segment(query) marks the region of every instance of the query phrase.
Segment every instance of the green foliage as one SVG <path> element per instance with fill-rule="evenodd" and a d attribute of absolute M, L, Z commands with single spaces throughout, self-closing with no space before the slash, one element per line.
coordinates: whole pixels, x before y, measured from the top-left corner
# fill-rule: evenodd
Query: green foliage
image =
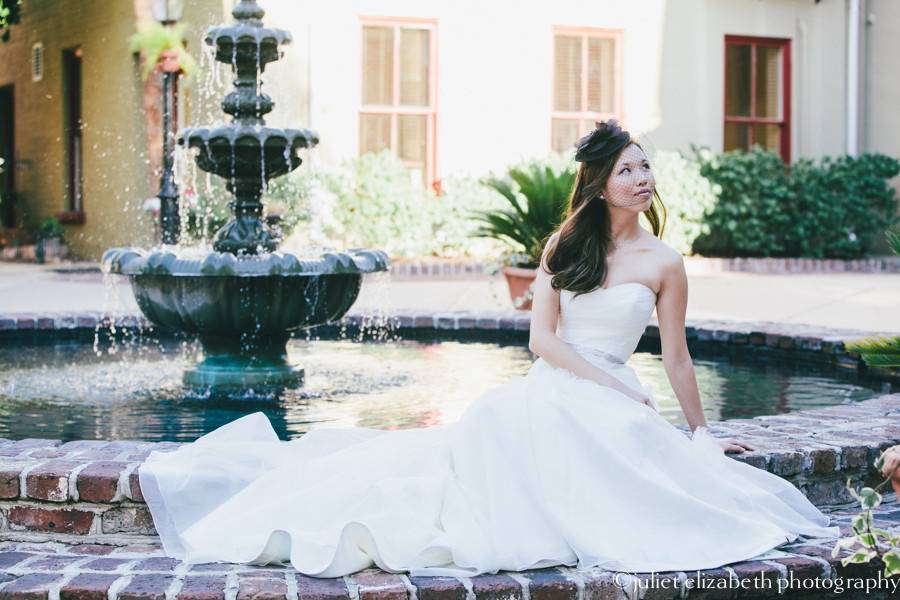
<path fill-rule="evenodd" d="M 754 146 L 749 152 L 733 151 L 716 156 L 703 149 L 693 148 L 701 173 L 721 189 L 717 202 L 706 218 L 710 232 L 695 239 L 694 251 L 711 256 L 798 256 L 818 258 L 857 258 L 870 252 L 877 234 L 896 222 L 897 200 L 895 190 L 888 185 L 888 180 L 900 173 L 900 164 L 896 159 L 878 154 L 866 154 L 856 157 L 825 158 L 818 162 L 804 159 L 788 166 L 773 152 Z"/>
<path fill-rule="evenodd" d="M 844 342 L 845 348 L 849 351 L 859 353 L 861 358 L 870 366 L 886 368 L 896 367 L 900 367 L 900 337 L 892 337 L 873 336 L 862 339 Z"/>
<path fill-rule="evenodd" d="M 489 176 L 484 179 L 484 184 L 502 196 L 509 205 L 505 208 L 479 211 L 472 215 L 482 223 L 475 235 L 504 241 L 515 251 L 526 255 L 518 261 L 518 266 L 537 267 L 544 244 L 552 232 L 557 228 L 564 218 L 568 200 L 574 184 L 576 169 L 568 162 L 560 169 L 540 161 L 529 161 L 510 168 L 505 177 Z"/>
<path fill-rule="evenodd" d="M 65 231 L 59 220 L 55 217 L 48 217 L 41 221 L 38 229 L 37 236 L 39 239 L 62 238 L 65 232 Z"/>
<path fill-rule="evenodd" d="M 847 479 L 846 486 L 853 497 L 859 502 L 862 512 L 855 516 L 851 523 L 852 535 L 838 539 L 830 554 L 836 558 L 842 550 L 850 550 L 850 554 L 840 560 L 843 566 L 853 563 L 866 563 L 876 557 L 880 559 L 885 568 L 884 577 L 900 575 L 900 535 L 874 526 L 873 511 L 881 504 L 882 498 L 879 490 L 891 481 L 889 476 L 874 488 L 864 487 L 858 491 L 851 486 L 851 479 Z M 884 452 L 875 461 L 874 466 L 880 472 L 884 466 Z"/>
<path fill-rule="evenodd" d="M 656 182 L 656 188 L 666 208 L 667 216 L 664 232 L 664 241 L 669 245 L 683 254 L 690 254 L 695 240 L 702 235 L 709 235 L 710 229 L 704 218 L 714 206 L 721 187 L 701 175 L 699 163 L 676 152 L 658 151 L 652 159 L 652 168 Z"/>
<path fill-rule="evenodd" d="M 470 216 L 475 209 L 500 205 L 497 196 L 469 177 L 450 177 L 442 179 L 442 192 L 440 196 L 425 188 L 389 150 L 348 160 L 339 167 L 331 169 L 304 168 L 270 183 L 265 200 L 271 211 L 281 211 L 284 230 L 292 231 L 285 248 L 299 250 L 314 246 L 345 248 L 357 247 L 380 248 L 394 257 L 480 255 L 495 255 L 499 250 L 499 243 L 472 243 L 471 237 L 478 226 Z"/>
<path fill-rule="evenodd" d="M 896 222 L 897 202 L 895 190 L 888 185 L 888 180 L 900 173 L 900 162 L 893 158 L 878 154 L 864 154 L 858 157 L 843 156 L 835 158 L 825 157 L 819 164 L 805 159 L 792 165 L 793 194 L 796 199 L 795 211 L 803 218 L 789 231 L 788 250 L 792 255 L 817 257 L 856 258 L 870 252 L 878 235 Z"/>
<path fill-rule="evenodd" d="M 776 154 L 755 147 L 749 152 L 729 152 L 717 155 L 692 147 L 702 175 L 718 186 L 720 192 L 713 208 L 705 218 L 710 233 L 700 235 L 694 242 L 693 250 L 705 255 L 718 256 L 757 256 L 784 255 L 784 247 L 780 244 L 791 221 L 790 212 L 783 209 L 790 201 L 790 188 L 784 164 Z"/>
<path fill-rule="evenodd" d="M 154 70 L 162 52 L 169 50 L 177 51 L 179 64 L 187 77 L 191 77 L 198 69 L 197 63 L 192 56 L 188 53 L 184 44 L 184 33 L 187 27 L 187 23 L 177 23 L 169 27 L 156 21 L 147 21 L 140 24 L 136 33 L 129 37 L 129 47 L 132 52 L 140 52 L 144 59 L 142 76 L 145 80 Z"/>
<path fill-rule="evenodd" d="M 10 26 L 20 23 L 21 17 L 21 12 L 22 0 L 0 0 L 0 33 L 0 41 L 7 42 L 10 37 Z"/>
<path fill-rule="evenodd" d="M 182 192 L 180 204 L 182 219 L 182 241 L 186 243 L 210 243 L 214 234 L 231 218 L 231 212 L 227 204 L 232 198 L 225 188 L 225 182 L 219 177 L 208 177 L 206 186 L 200 189 L 187 188 Z"/>
<path fill-rule="evenodd" d="M 892 251 L 895 255 L 900 255 L 900 230 L 889 230 L 884 234 Z"/>
<path fill-rule="evenodd" d="M 308 210 L 323 210 L 327 216 L 321 221 L 322 233 L 342 247 L 381 248 L 393 256 L 425 255 L 431 253 L 431 227 L 434 197 L 426 192 L 399 160 L 388 151 L 370 153 L 346 162 L 338 169 L 316 173 L 319 183 L 317 195 L 309 199 L 322 206 L 310 206 Z"/>
<path fill-rule="evenodd" d="M 845 342 L 845 348 L 852 352 L 858 352 L 866 365 L 887 368 L 900 367 L 900 336 L 889 337 L 877 336 L 872 336 L 866 338 Z M 900 256 L 900 230 L 889 230 L 885 234 L 893 253 Z"/>

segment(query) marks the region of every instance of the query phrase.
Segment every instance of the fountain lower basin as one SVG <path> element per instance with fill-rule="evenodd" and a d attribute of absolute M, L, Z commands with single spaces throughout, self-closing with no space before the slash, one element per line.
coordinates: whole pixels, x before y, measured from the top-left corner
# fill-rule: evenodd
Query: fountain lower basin
<path fill-rule="evenodd" d="M 294 387 L 303 384 L 304 369 L 288 362 L 286 345 L 293 331 L 341 319 L 357 299 L 364 274 L 388 269 L 388 257 L 383 251 L 355 249 L 348 252 L 326 253 L 315 259 L 302 259 L 290 253 L 237 256 L 227 253 L 210 253 L 194 259 L 163 250 L 146 251 L 130 248 L 115 248 L 107 251 L 102 260 L 104 272 L 128 276 L 137 304 L 149 321 L 165 329 L 197 334 L 203 348 L 203 358 L 192 368 L 184 371 L 184 384 L 202 387 Z"/>

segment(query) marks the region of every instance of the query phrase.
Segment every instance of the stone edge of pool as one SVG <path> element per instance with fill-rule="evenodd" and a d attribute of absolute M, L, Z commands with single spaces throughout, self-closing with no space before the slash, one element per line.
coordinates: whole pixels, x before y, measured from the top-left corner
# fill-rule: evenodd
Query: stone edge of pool
<path fill-rule="evenodd" d="M 842 369 L 864 372 L 884 380 L 900 381 L 900 368 L 873 367 L 865 364 L 859 354 L 845 350 L 845 341 L 873 336 L 894 334 L 767 321 L 741 321 L 688 319 L 686 323 L 686 336 L 689 343 L 720 344 L 728 347 L 801 353 L 804 359 L 823 364 L 831 364 Z M 518 311 L 416 311 L 398 310 L 386 315 L 368 315 L 351 312 L 339 321 L 320 328 L 373 328 L 387 324 L 400 332 L 427 332 L 439 335 L 465 334 L 474 335 L 509 334 L 524 336 L 530 328 L 530 313 Z M 97 312 L 59 313 L 0 314 L 0 342 L 19 341 L 24 337 L 49 337 L 107 331 L 112 327 L 122 330 L 155 331 L 154 326 L 138 314 L 109 315 Z M 643 335 L 642 341 L 658 341 L 660 336 L 657 321 L 652 318 Z"/>

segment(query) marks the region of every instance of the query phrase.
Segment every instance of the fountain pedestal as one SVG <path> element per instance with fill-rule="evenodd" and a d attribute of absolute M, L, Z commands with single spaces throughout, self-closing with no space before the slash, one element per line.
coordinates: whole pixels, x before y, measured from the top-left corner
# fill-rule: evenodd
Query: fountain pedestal
<path fill-rule="evenodd" d="M 286 333 L 280 336 L 258 336 L 248 335 L 237 338 L 212 334 L 200 336 L 204 354 L 203 360 L 183 374 L 183 382 L 191 387 L 231 388 L 260 387 L 294 387 L 302 385 L 305 373 L 303 367 L 289 363 L 286 346 L 291 334 Z"/>

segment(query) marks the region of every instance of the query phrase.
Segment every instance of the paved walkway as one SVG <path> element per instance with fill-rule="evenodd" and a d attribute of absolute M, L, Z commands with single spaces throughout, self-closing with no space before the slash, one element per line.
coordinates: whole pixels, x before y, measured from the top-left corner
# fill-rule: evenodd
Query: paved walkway
<path fill-rule="evenodd" d="M 900 333 L 900 274 L 885 273 L 781 274 L 729 273 L 689 275 L 688 319 L 716 319 L 738 321 L 771 321 L 870 331 L 876 333 Z M 0 313 L 15 313 L 100 311 L 137 312 L 128 284 L 117 277 L 109 277 L 109 283 L 89 264 L 43 265 L 12 263 L 0 263 Z M 364 311 L 371 308 L 422 310 L 464 310 L 479 311 L 511 308 L 505 283 L 501 276 L 464 279 L 442 279 L 427 277 L 390 279 L 386 274 L 368 278 L 353 311 Z"/>

